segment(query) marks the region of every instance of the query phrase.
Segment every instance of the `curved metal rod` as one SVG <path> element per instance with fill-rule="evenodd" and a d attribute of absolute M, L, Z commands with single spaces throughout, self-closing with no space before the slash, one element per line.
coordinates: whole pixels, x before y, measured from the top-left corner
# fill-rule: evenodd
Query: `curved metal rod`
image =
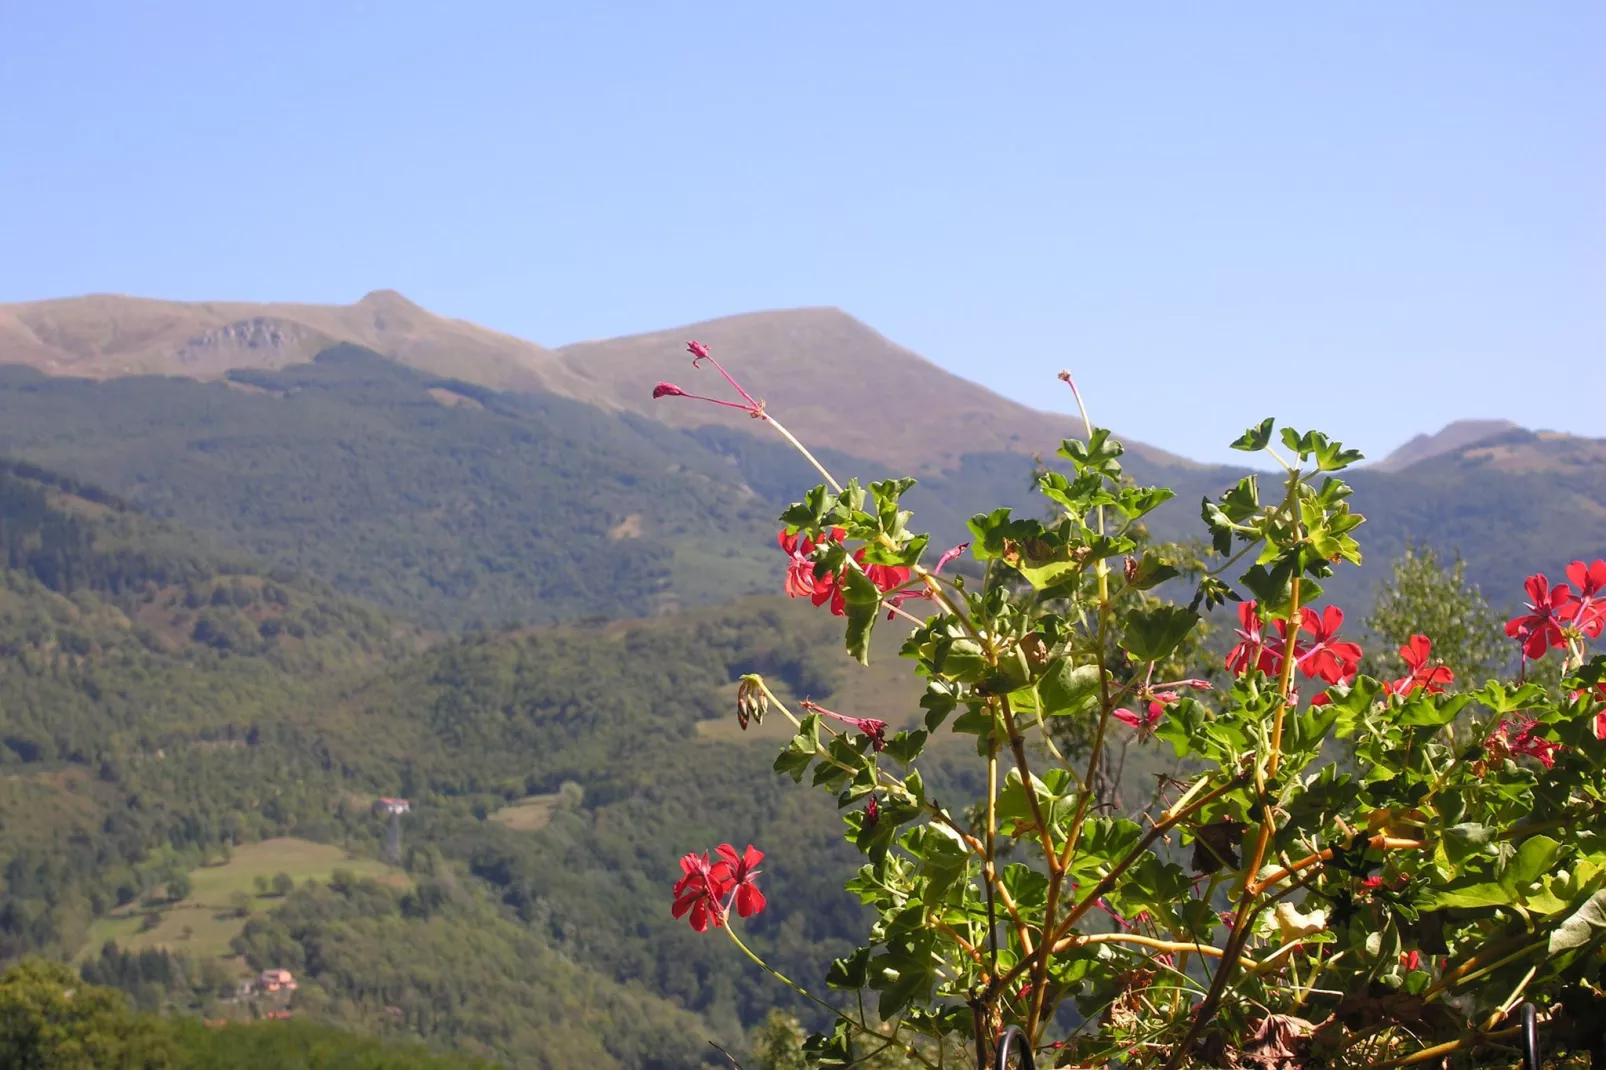
<path fill-rule="evenodd" d="M 1008 1063 L 1012 1045 L 1017 1047 L 1020 1058 L 1020 1070 L 1036 1070 L 1033 1053 L 1024 1033 L 1018 1026 L 1010 1026 L 998 1041 L 996 1049 L 995 1070 L 1009 1070 Z"/>
<path fill-rule="evenodd" d="M 1535 1004 L 1526 1001 L 1521 1007 L 1521 1035 L 1524 1070 L 1541 1070 L 1536 1013 Z"/>

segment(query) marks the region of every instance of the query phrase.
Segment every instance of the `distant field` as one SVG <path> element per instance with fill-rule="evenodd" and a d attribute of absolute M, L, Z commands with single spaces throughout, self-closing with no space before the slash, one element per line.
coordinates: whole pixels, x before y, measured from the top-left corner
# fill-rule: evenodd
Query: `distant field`
<path fill-rule="evenodd" d="M 524 831 L 535 831 L 547 826 L 561 798 L 558 793 L 526 797 L 491 814 L 489 819 L 513 829 Z"/>
<path fill-rule="evenodd" d="M 278 838 L 240 846 L 226 864 L 198 868 L 189 873 L 193 892 L 177 904 L 147 909 L 137 901 L 93 922 L 82 955 L 95 955 L 106 941 L 114 940 L 124 949 L 135 950 L 156 947 L 187 951 L 202 956 L 230 957 L 232 939 L 242 930 L 246 919 L 235 917 L 231 900 L 238 892 L 251 896 L 251 911 L 270 909 L 276 897 L 258 895 L 254 882 L 259 875 L 270 881 L 282 871 L 300 884 L 306 880 L 327 881 L 337 868 L 390 883 L 407 881 L 404 872 L 373 859 L 349 857 L 341 847 L 292 838 Z M 141 932 L 143 916 L 154 908 L 161 918 L 157 927 Z M 184 928 L 192 930 L 186 939 Z"/>

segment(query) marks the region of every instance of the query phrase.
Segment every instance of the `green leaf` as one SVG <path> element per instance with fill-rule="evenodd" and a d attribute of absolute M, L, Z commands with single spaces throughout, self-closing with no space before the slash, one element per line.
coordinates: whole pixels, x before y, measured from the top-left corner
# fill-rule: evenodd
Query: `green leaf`
<path fill-rule="evenodd" d="M 1586 901 L 1581 908 L 1558 925 L 1549 938 L 1548 953 L 1553 956 L 1565 951 L 1585 946 L 1606 930 L 1606 889 L 1597 892 Z"/>
<path fill-rule="evenodd" d="M 1058 453 L 1062 457 L 1072 462 L 1080 472 L 1090 470 L 1113 479 L 1120 476 L 1121 466 L 1115 461 L 1124 451 L 1122 444 L 1110 437 L 1110 430 L 1102 428 L 1094 428 L 1087 443 L 1074 439 L 1064 440 Z"/>
<path fill-rule="evenodd" d="M 1479 823 L 1462 823 L 1444 829 L 1443 839 L 1446 855 L 1453 864 L 1458 866 L 1498 839 L 1498 830 Z"/>
<path fill-rule="evenodd" d="M 1470 909 L 1511 905 L 1517 897 L 1500 884 L 1484 882 L 1444 889 L 1429 897 L 1428 904 L 1432 908 L 1453 907 Z"/>
<path fill-rule="evenodd" d="M 819 750 L 818 735 L 819 716 L 815 714 L 809 714 L 802 721 L 797 732 L 783 751 L 779 754 L 774 763 L 775 772 L 791 776 L 795 782 L 801 782 L 803 776 Z"/>
<path fill-rule="evenodd" d="M 1533 683 L 1525 683 L 1519 686 L 1506 685 L 1491 680 L 1484 688 L 1473 695 L 1498 716 L 1530 707 L 1544 700 L 1545 693 L 1543 688 Z"/>
<path fill-rule="evenodd" d="M 1562 852 L 1562 845 L 1550 837 L 1543 835 L 1536 835 L 1525 840 L 1499 877 L 1499 883 L 1508 890 L 1515 893 L 1523 893 L 1555 864 Z"/>
<path fill-rule="evenodd" d="M 851 1035 L 847 1021 L 839 1020 L 831 1034 L 811 1034 L 802 1046 L 805 1060 L 810 1067 L 830 1068 L 847 1067 L 852 1063 Z"/>
<path fill-rule="evenodd" d="M 1252 565 L 1239 581 L 1253 593 L 1260 604 L 1261 613 L 1265 616 L 1287 618 L 1292 607 L 1292 581 L 1299 567 L 1298 553 L 1284 553 L 1276 559 L 1270 569 L 1259 563 Z M 1323 588 L 1307 576 L 1300 583 L 1300 605 L 1309 605 L 1319 598 Z"/>
<path fill-rule="evenodd" d="M 849 654 L 862 664 L 868 664 L 869 644 L 871 632 L 879 615 L 882 603 L 882 593 L 869 578 L 855 569 L 844 569 L 839 580 L 844 599 L 847 620 L 846 645 Z"/>
<path fill-rule="evenodd" d="M 913 761 L 921 753 L 929 734 L 924 730 L 901 731 L 885 741 L 884 753 L 895 760 L 905 763 Z"/>
<path fill-rule="evenodd" d="M 826 975 L 827 986 L 843 989 L 855 990 L 865 988 L 868 982 L 868 968 L 872 952 L 870 947 L 857 948 L 850 956 L 833 960 Z"/>
<path fill-rule="evenodd" d="M 1269 443 L 1274 425 L 1274 418 L 1268 417 L 1257 426 L 1247 429 L 1242 436 L 1230 444 L 1232 449 L 1248 452 L 1257 452 L 1265 449 Z"/>
<path fill-rule="evenodd" d="M 1147 590 L 1180 575 L 1180 571 L 1174 566 L 1163 561 L 1151 550 L 1145 550 L 1135 569 L 1128 574 L 1127 587 L 1136 590 Z"/>
<path fill-rule="evenodd" d="M 1000 879 L 1018 908 L 1028 912 L 1041 909 L 1046 905 L 1049 882 L 1047 876 L 1023 863 L 1016 862 L 1006 866 L 1000 874 Z"/>
<path fill-rule="evenodd" d="M 1114 504 L 1117 509 L 1130 519 L 1140 518 L 1175 496 L 1175 492 L 1167 488 L 1157 487 L 1129 487 L 1123 489 Z"/>
<path fill-rule="evenodd" d="M 827 488 L 823 485 L 817 486 L 806 493 L 803 501 L 789 506 L 781 515 L 780 520 L 787 525 L 790 531 L 805 530 L 817 530 L 824 526 L 824 520 L 831 506 Z"/>
<path fill-rule="evenodd" d="M 1068 658 L 1059 658 L 1050 663 L 1036 687 L 1042 715 L 1046 717 L 1068 716 L 1089 711 L 1099 702 L 1099 668 L 1095 665 L 1073 666 Z"/>
<path fill-rule="evenodd" d="M 1139 661 L 1159 661 L 1176 649 L 1199 622 L 1198 615 L 1183 607 L 1163 605 L 1150 610 L 1135 612 L 1128 617 L 1120 645 Z"/>
<path fill-rule="evenodd" d="M 1398 723 L 1406 725 L 1439 727 L 1449 723 L 1473 700 L 1469 695 L 1433 695 L 1421 690 L 1397 714 Z"/>

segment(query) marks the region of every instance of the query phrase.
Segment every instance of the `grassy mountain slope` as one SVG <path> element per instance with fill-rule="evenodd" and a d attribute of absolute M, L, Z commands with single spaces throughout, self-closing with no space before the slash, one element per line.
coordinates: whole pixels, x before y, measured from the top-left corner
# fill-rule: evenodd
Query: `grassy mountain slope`
<path fill-rule="evenodd" d="M 688 338 L 703 341 L 755 397 L 770 399 L 777 417 L 806 441 L 903 469 L 909 474 L 927 476 L 957 465 L 963 453 L 1050 453 L 1078 426 L 1071 418 L 1031 409 L 957 376 L 889 340 L 839 309 L 821 308 L 753 313 L 613 340 L 582 343 L 561 348 L 555 354 L 574 375 L 588 377 L 619 404 L 649 414 L 676 427 L 737 426 L 750 419 L 742 414 L 674 400 L 652 402 L 652 384 L 666 379 L 694 392 L 725 398 L 733 393 L 712 368 L 692 369 L 684 348 Z M 1130 449 L 1153 463 L 1185 464 L 1179 457 L 1133 442 Z"/>
<path fill-rule="evenodd" d="M 173 302 L 104 294 L 0 306 L 0 362 L 30 365 L 49 374 L 101 378 L 135 375 L 172 375 L 209 379 L 239 368 L 276 368 L 311 360 L 317 353 L 340 342 L 361 345 L 427 372 L 504 389 L 572 391 L 582 384 L 570 383 L 541 346 L 475 325 L 436 316 L 392 291 L 375 291 L 349 306 L 234 302 Z"/>
<path fill-rule="evenodd" d="M 1512 422 L 1505 420 L 1460 420 L 1451 423 L 1432 435 L 1419 434 L 1370 466 L 1379 471 L 1394 472 L 1430 458 L 1458 451 L 1485 439 L 1495 437 L 1520 428 Z"/>

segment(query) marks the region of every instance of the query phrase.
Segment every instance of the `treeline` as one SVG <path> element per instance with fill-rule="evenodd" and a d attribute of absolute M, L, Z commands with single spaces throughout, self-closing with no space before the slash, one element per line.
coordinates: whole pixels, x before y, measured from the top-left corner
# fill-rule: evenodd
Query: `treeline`
<path fill-rule="evenodd" d="M 415 1043 L 402 1044 L 344 1032 L 304 1020 L 279 1021 L 250 1024 L 207 1025 L 195 1019 L 172 1019 L 134 1012 L 117 990 L 83 981 L 64 965 L 28 958 L 0 975 L 0 1066 L 46 1070 L 374 1070 L 491 1070 L 492 1064 L 458 1055 L 435 1052 Z"/>

